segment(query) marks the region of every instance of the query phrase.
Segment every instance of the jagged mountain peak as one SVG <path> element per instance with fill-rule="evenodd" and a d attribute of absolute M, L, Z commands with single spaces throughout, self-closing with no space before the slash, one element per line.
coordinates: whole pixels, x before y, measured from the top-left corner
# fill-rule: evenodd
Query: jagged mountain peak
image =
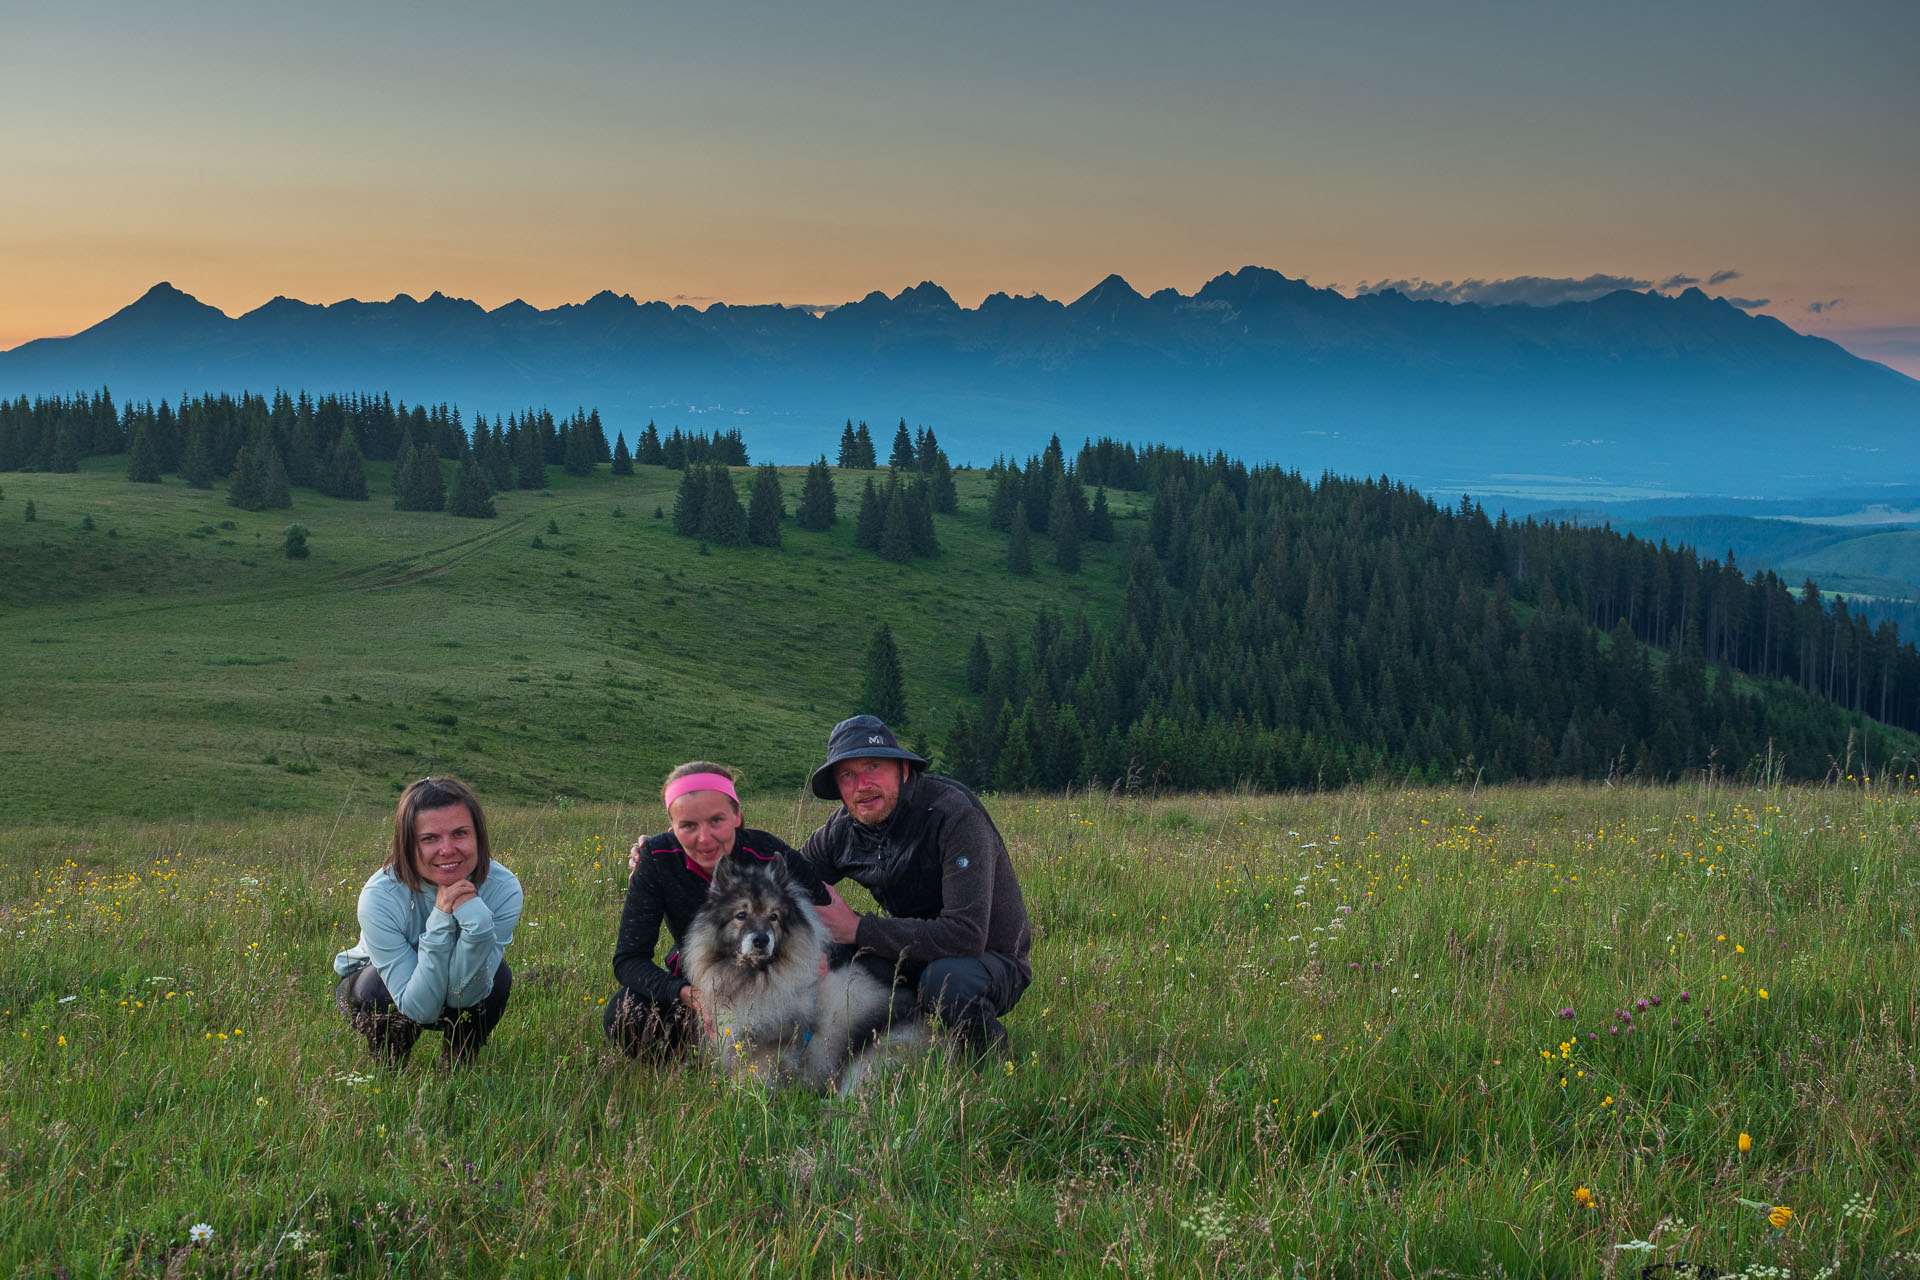
<path fill-rule="evenodd" d="M 1118 273 L 1112 273 L 1069 305 L 1070 309 L 1077 310 L 1142 302 L 1147 300 Z"/>

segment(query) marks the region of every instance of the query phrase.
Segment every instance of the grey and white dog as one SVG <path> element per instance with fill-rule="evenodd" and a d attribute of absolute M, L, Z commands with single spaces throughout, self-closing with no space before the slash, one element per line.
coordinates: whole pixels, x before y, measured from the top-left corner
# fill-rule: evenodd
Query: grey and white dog
<path fill-rule="evenodd" d="M 894 989 L 852 962 L 828 966 L 828 935 L 782 863 L 729 855 L 716 866 L 707 899 L 694 917 L 681 950 L 683 970 L 713 1017 L 702 1038 L 723 1072 L 754 1077 L 771 1087 L 788 1084 L 849 1094 L 878 1063 L 914 1052 L 928 1038 L 912 992 Z"/>

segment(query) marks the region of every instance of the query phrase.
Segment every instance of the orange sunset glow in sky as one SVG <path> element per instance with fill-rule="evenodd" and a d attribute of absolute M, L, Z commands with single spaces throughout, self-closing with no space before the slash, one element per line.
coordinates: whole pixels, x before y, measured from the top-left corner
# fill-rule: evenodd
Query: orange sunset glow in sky
<path fill-rule="evenodd" d="M 608 289 L 646 299 L 831 305 L 932 279 L 969 307 L 994 290 L 1071 299 L 1114 271 L 1142 290 L 1193 290 L 1215 273 L 1254 263 L 1350 293 L 1391 284 L 1457 300 L 1502 300 L 1501 282 L 1537 276 L 1536 301 L 1594 277 L 1642 288 L 1700 286 L 1920 376 L 1920 252 L 1911 226 L 1920 202 L 1920 6 L 1889 2 L 1812 6 L 1775 0 L 1573 6 L 1392 1 L 1375 4 L 711 5 L 561 4 L 68 4 L 0 17 L 10 68 L 0 87 L 8 127 L 0 137 L 0 349 L 93 325 L 163 279 L 234 315 L 282 294 L 316 302 L 440 291 L 496 307 L 518 297 L 545 308 Z"/>

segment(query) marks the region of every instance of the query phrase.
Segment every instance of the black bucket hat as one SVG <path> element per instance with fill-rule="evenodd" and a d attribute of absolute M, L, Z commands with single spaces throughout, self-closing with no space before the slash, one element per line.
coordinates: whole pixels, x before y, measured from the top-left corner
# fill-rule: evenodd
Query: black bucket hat
<path fill-rule="evenodd" d="M 925 767 L 928 761 L 899 746 L 893 733 L 881 719 L 868 713 L 840 721 L 830 733 L 826 762 L 811 775 L 811 791 L 822 800 L 838 800 L 839 792 L 831 776 L 832 767 L 843 760 L 858 758 L 884 758 L 899 759 Z"/>

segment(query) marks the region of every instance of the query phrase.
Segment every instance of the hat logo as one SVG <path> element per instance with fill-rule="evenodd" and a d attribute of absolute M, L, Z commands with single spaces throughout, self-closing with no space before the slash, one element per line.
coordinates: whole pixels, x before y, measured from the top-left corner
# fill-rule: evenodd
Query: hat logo
<path fill-rule="evenodd" d="M 882 744 L 884 740 L 883 735 L 869 735 L 867 740 L 870 745 Z"/>

